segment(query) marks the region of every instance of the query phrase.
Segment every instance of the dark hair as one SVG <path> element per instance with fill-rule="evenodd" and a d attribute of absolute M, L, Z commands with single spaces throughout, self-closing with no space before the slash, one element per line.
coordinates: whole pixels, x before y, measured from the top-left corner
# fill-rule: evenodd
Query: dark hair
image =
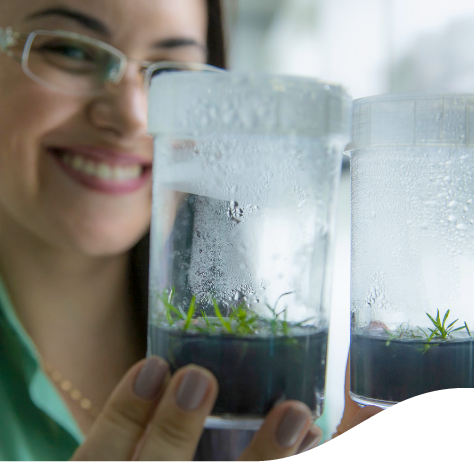
<path fill-rule="evenodd" d="M 209 51 L 208 60 L 208 64 L 222 68 L 226 68 L 226 59 L 224 33 L 223 20 L 223 16 L 221 0 L 208 0 L 208 18 L 209 24 L 208 28 L 207 41 Z"/>
<path fill-rule="evenodd" d="M 140 333 L 140 338 L 142 349 L 146 352 L 148 309 L 149 254 L 150 242 L 149 232 L 131 251 L 130 258 L 130 275 L 131 293 L 133 298 L 134 316 L 137 322 L 137 328 Z M 226 68 L 226 58 L 222 9 L 221 0 L 207 0 L 208 6 L 208 25 L 207 43 L 209 52 L 208 57 L 208 64 L 222 68 Z"/>

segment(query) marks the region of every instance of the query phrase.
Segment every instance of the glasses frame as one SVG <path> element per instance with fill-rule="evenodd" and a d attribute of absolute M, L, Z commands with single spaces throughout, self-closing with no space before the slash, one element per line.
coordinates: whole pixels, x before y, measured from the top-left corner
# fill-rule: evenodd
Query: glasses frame
<path fill-rule="evenodd" d="M 139 60 L 127 57 L 123 52 L 109 44 L 100 40 L 84 35 L 72 32 L 59 30 L 45 30 L 39 29 L 27 34 L 14 31 L 11 27 L 4 28 L 0 27 L 0 52 L 15 60 L 21 64 L 23 72 L 31 79 L 41 85 L 60 93 L 78 96 L 89 96 L 100 95 L 107 91 L 106 86 L 107 83 L 117 86 L 121 81 L 130 62 L 140 63 L 140 71 L 144 76 L 144 90 L 148 91 L 153 74 L 156 70 L 170 68 L 193 71 L 227 72 L 217 67 L 201 63 L 181 61 L 160 61 L 156 62 L 143 60 Z M 104 88 L 100 90 L 88 92 L 76 92 L 63 89 L 39 77 L 30 70 L 28 66 L 28 59 L 34 39 L 37 35 L 44 35 L 52 37 L 61 37 L 79 40 L 83 42 L 103 49 L 118 59 L 120 63 L 119 69 L 115 73 L 111 73 L 104 82 Z M 26 39 L 20 58 L 10 49 L 18 44 L 18 39 Z"/>

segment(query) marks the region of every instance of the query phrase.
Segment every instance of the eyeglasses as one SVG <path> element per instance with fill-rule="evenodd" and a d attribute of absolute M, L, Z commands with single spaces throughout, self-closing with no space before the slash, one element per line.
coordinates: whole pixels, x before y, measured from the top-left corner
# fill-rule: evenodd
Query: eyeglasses
<path fill-rule="evenodd" d="M 87 36 L 65 31 L 38 30 L 26 35 L 15 31 L 10 28 L 0 28 L 0 51 L 21 63 L 24 73 L 33 80 L 44 86 L 63 93 L 81 96 L 96 95 L 105 91 L 107 84 L 118 85 L 123 77 L 129 62 L 137 62 L 144 77 L 144 87 L 148 88 L 152 79 L 163 72 L 186 71 L 200 71 L 225 72 L 221 69 L 206 64 L 169 61 L 156 62 L 133 60 L 119 50 L 106 43 Z"/>

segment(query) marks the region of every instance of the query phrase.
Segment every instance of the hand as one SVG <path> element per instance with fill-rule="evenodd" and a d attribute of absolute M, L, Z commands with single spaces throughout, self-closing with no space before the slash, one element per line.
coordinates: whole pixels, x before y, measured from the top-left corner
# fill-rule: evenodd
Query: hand
<path fill-rule="evenodd" d="M 346 368 L 345 389 L 345 403 L 343 416 L 341 422 L 337 428 L 336 432 L 332 437 L 334 438 L 342 434 L 382 411 L 382 409 L 375 406 L 367 406 L 361 409 L 358 404 L 352 400 L 349 393 L 350 389 L 350 359 L 348 359 Z"/>
<path fill-rule="evenodd" d="M 83 444 L 77 449 L 72 460 L 192 460 L 203 429 L 204 421 L 212 410 L 218 391 L 217 379 L 206 369 L 195 366 L 184 367 L 171 376 L 167 362 L 157 357 L 151 357 L 133 366 L 116 388 Z M 280 404 L 271 410 L 260 429 L 239 460 L 263 460 L 287 457 L 316 446 L 321 438 L 319 427 L 313 426 L 309 409 L 302 402 L 288 401 Z"/>

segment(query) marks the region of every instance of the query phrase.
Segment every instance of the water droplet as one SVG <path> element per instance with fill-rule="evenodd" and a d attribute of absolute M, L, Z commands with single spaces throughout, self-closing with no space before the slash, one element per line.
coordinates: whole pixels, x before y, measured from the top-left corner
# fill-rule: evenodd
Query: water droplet
<path fill-rule="evenodd" d="M 242 207 L 240 207 L 238 203 L 235 201 L 231 201 L 229 204 L 229 208 L 227 212 L 227 216 L 233 221 L 239 224 L 242 220 L 244 215 L 244 211 Z"/>

